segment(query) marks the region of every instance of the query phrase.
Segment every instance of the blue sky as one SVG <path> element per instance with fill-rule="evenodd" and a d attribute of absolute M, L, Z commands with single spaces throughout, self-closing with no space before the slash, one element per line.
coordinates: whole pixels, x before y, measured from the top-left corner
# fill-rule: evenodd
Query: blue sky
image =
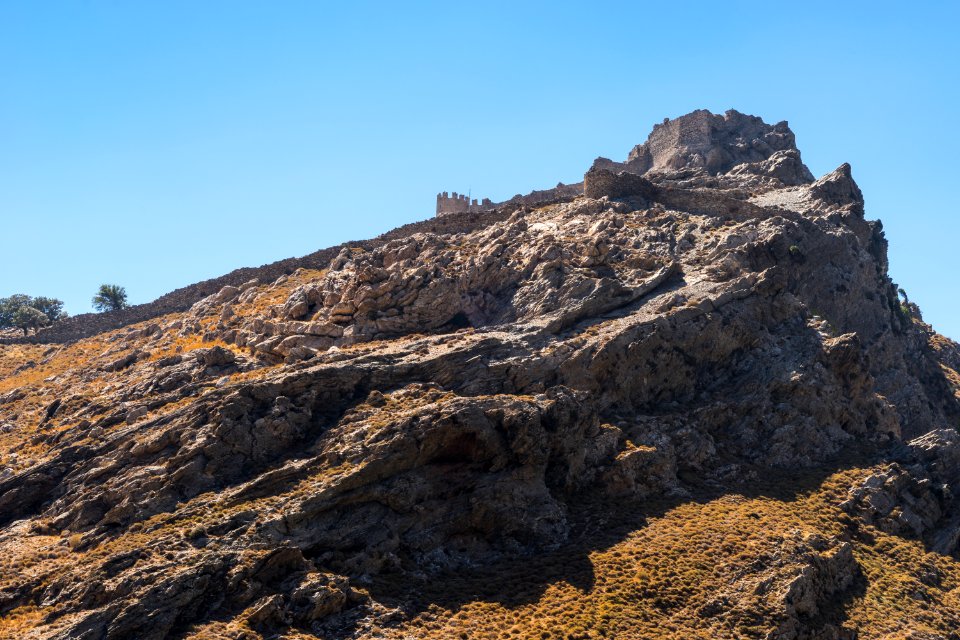
<path fill-rule="evenodd" d="M 957 3 L 814 2 L 792 3 L 494 2 L 490 3 L 256 2 L 40 2 L 6 0 L 0 3 L 0 234 L 5 260 L 0 275 L 0 297 L 16 292 L 61 297 L 72 314 L 86 312 L 98 284 L 111 281 L 127 287 L 132 302 L 145 302 L 175 288 L 243 266 L 254 266 L 349 240 L 365 238 L 433 214 L 436 191 L 467 191 L 496 200 L 578 179 L 598 154 L 621 160 L 660 120 L 703 107 L 719 113 L 730 108 L 791 124 L 806 162 L 817 176 L 849 161 L 867 200 L 867 217 L 883 219 L 890 243 L 891 272 L 938 330 L 960 339 L 960 309 L 956 281 L 960 268 L 960 225 L 956 204 L 960 51 Z"/>

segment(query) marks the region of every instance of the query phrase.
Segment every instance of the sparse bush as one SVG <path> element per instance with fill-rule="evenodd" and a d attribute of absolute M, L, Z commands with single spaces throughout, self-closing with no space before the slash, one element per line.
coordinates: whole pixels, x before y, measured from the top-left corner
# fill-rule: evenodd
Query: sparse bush
<path fill-rule="evenodd" d="M 95 309 L 100 312 L 121 310 L 127 307 L 127 295 L 124 287 L 112 284 L 102 284 L 99 289 L 97 294 L 92 298 L 92 304 Z"/>
<path fill-rule="evenodd" d="M 899 311 L 904 321 L 911 322 L 915 319 L 922 320 L 922 315 L 919 306 L 915 303 L 911 302 L 906 292 L 903 288 L 898 288 L 898 292 L 901 298 L 901 301 L 899 305 Z"/>

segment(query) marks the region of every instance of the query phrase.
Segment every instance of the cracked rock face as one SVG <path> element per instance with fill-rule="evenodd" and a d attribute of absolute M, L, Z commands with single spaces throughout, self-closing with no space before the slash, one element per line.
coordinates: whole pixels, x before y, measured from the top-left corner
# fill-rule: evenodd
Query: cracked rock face
<path fill-rule="evenodd" d="M 603 158 L 596 160 L 593 167 L 658 178 L 665 178 L 690 183 L 691 179 L 707 184 L 722 184 L 728 187 L 755 187 L 767 184 L 781 187 L 807 184 L 815 180 L 800 158 L 794 135 L 785 121 L 769 126 L 759 118 L 730 110 L 721 116 L 702 109 L 684 116 L 655 125 L 647 141 L 631 150 L 625 162 L 619 163 Z"/>
<path fill-rule="evenodd" d="M 770 126 L 760 119 L 731 110 L 719 117 L 703 109 L 673 120 L 667 120 L 655 126 L 647 142 L 637 146 L 630 152 L 627 163 L 639 173 L 687 170 L 704 170 L 712 175 L 726 172 L 739 164 L 764 162 L 776 156 L 773 165 L 788 157 L 784 152 L 796 152 L 795 137 L 785 121 Z M 813 178 L 807 170 L 804 175 L 809 182 Z"/>
<path fill-rule="evenodd" d="M 460 231 L 408 234 L 369 248 L 346 247 L 323 269 L 299 271 L 269 283 L 226 287 L 184 312 L 61 347 L 30 346 L 31 366 L 9 365 L 0 391 L 0 553 L 4 559 L 0 611 L 38 638 L 268 637 L 294 629 L 308 637 L 382 637 L 412 615 L 413 602 L 379 595 L 385 580 L 417 580 L 542 554 L 577 544 L 600 516 L 584 505 L 627 505 L 638 514 L 658 500 L 681 502 L 728 491 L 746 492 L 768 474 L 809 472 L 854 451 L 863 456 L 894 450 L 836 501 L 837 518 L 954 552 L 960 526 L 951 514 L 957 464 L 956 347 L 904 312 L 887 271 L 886 244 L 880 224 L 864 219 L 863 199 L 847 164 L 816 181 L 802 163 L 787 123 L 770 126 L 751 116 L 697 112 L 659 126 L 622 164 L 599 160 L 585 177 L 585 195 L 532 210 L 521 208 Z M 851 531 L 785 533 L 777 551 L 756 559 L 724 593 L 685 612 L 692 624 L 758 625 L 769 638 L 850 638 L 831 601 L 850 597 L 864 582 Z M 750 606 L 768 613 L 750 623 Z"/>

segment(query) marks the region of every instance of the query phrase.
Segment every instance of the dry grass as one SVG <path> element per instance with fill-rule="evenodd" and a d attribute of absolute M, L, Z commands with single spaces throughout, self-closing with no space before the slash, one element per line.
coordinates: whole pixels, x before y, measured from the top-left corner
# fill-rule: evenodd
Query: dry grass
<path fill-rule="evenodd" d="M 728 495 L 704 502 L 689 501 L 669 509 L 605 547 L 601 524 L 597 522 L 599 548 L 568 548 L 515 565 L 443 577 L 420 592 L 425 604 L 421 612 L 398 626 L 368 637 L 400 638 L 565 639 L 764 638 L 774 627 L 773 620 L 778 612 L 767 599 L 755 593 L 736 593 L 734 604 L 724 605 L 720 597 L 752 572 L 762 572 L 792 539 L 811 534 L 828 537 L 848 535 L 848 518 L 836 506 L 849 486 L 869 471 L 856 469 L 832 475 L 815 491 L 789 499 L 760 496 Z M 866 535 L 853 538 L 854 552 L 867 580 L 849 601 L 838 603 L 849 627 L 858 629 L 864 638 L 901 637 L 910 630 L 945 634 L 960 627 L 957 588 L 960 583 L 960 565 L 954 559 L 926 552 L 922 541 L 898 539 L 868 527 Z M 917 576 L 921 568 L 940 576 L 940 588 L 925 586 Z"/>
<path fill-rule="evenodd" d="M 233 310 L 239 317 L 249 317 L 262 316 L 271 307 L 284 304 L 295 289 L 306 284 L 318 283 L 325 277 L 328 271 L 327 269 L 310 269 L 300 268 L 288 276 L 282 281 L 257 287 L 258 294 L 250 301 L 234 303 Z"/>
<path fill-rule="evenodd" d="M 836 472 L 796 494 L 783 489 L 798 486 L 798 478 L 780 478 L 780 487 L 679 502 L 641 505 L 636 513 L 621 514 L 615 523 L 601 521 L 619 508 L 595 509 L 581 519 L 587 532 L 563 549 L 489 567 L 442 576 L 417 586 L 418 609 L 397 626 L 371 631 L 370 638 L 465 638 L 557 640 L 675 638 L 764 638 L 779 610 L 760 593 L 730 590 L 754 573 L 760 574 L 796 539 L 810 534 L 851 540 L 864 579 L 846 600 L 836 602 L 837 613 L 864 638 L 903 637 L 909 632 L 948 634 L 960 628 L 960 562 L 927 551 L 922 541 L 902 539 L 865 526 L 853 534 L 849 517 L 836 506 L 846 498 L 846 489 L 871 472 L 867 467 Z M 177 512 L 158 514 L 93 548 L 84 549 L 80 535 L 25 535 L 0 541 L 0 589 L 31 581 L 42 584 L 64 574 L 94 575 L 94 568 L 112 554 L 182 539 L 245 511 L 279 515 L 289 505 L 363 469 L 360 462 L 307 470 L 282 493 L 262 498 L 231 501 L 229 492 L 201 494 L 178 506 Z M 124 384 L 130 372 L 101 372 L 98 367 L 138 346 L 117 347 L 133 326 L 68 345 L 0 345 L 0 394 L 28 388 L 25 397 L 0 407 L 0 423 L 16 415 L 17 431 L 0 435 L 0 456 L 16 451 L 22 461 L 41 459 L 48 445 L 34 442 L 45 406 L 65 393 L 94 401 L 107 385 Z M 379 406 L 360 404 L 344 417 L 344 421 L 373 432 L 432 403 L 450 402 L 456 397 L 440 391 L 418 396 L 386 395 Z M 281 283 L 261 286 L 257 298 L 234 306 L 238 316 L 255 315 L 284 302 L 295 287 L 324 278 L 326 271 L 300 270 Z M 238 351 L 234 345 L 196 335 L 165 335 L 152 346 L 149 361 L 216 345 Z M 23 638 L 50 610 L 23 606 L 0 617 L 0 638 Z M 239 620 L 200 624 L 187 638 L 260 637 Z M 392 586 L 388 578 L 373 593 L 375 598 L 411 597 L 408 575 Z M 362 353 L 397 347 L 397 341 L 368 343 L 345 348 Z M 160 408 L 153 415 L 180 409 L 196 400 L 188 397 Z M 960 374 L 944 365 L 944 373 L 960 396 Z M 45 425 L 45 434 L 76 427 L 73 423 Z M 269 368 L 236 375 L 244 379 L 264 376 Z M 310 638 L 306 631 L 291 630 L 283 638 Z M 586 328 L 583 334 L 597 335 L 607 322 Z M 719 594 L 736 596 L 718 604 Z M 406 342 L 427 338 L 407 335 Z M 217 320 L 204 318 L 205 329 Z"/>
<path fill-rule="evenodd" d="M 780 610 L 760 593 L 734 590 L 762 573 L 798 539 L 810 535 L 851 540 L 864 578 L 847 599 L 837 601 L 838 613 L 865 638 L 901 637 L 908 631 L 946 633 L 960 626 L 960 562 L 928 552 L 921 541 L 897 538 L 865 526 L 853 536 L 850 519 L 837 507 L 850 487 L 872 472 L 868 467 L 836 472 L 794 495 L 789 489 L 801 483 L 787 477 L 748 493 L 630 507 L 613 505 L 584 507 L 578 521 L 586 530 L 574 537 L 575 542 L 558 550 L 475 570 L 441 576 L 413 587 L 402 575 L 393 586 L 388 579 L 370 592 L 389 603 L 394 593 L 405 599 L 413 592 L 421 608 L 398 626 L 373 630 L 363 637 L 392 639 L 435 638 L 570 640 L 581 639 L 764 638 Z M 70 536 L 29 536 L 21 539 L 21 555 L 0 565 L 0 571 L 51 577 L 70 570 L 89 575 L 93 566 L 114 554 L 133 548 L 147 548 L 160 539 L 188 539 L 192 532 L 246 511 L 282 513 L 285 503 L 316 492 L 354 469 L 343 467 L 317 468 L 282 494 L 231 504 L 225 495 L 210 493 L 195 497 L 174 513 L 159 514 L 114 539 L 93 549 L 70 552 Z M 186 638 L 261 638 L 239 619 L 199 624 Z M 23 608 L 0 620 L 0 637 L 8 637 L 39 622 L 40 610 Z M 397 401 L 388 394 L 385 407 L 357 406 L 353 418 L 370 426 Z M 444 393 L 413 402 L 417 406 L 449 400 Z M 281 637 L 302 639 L 314 637 L 305 630 L 292 630 Z M 936 585 L 923 578 L 924 574 L 936 576 Z M 726 603 L 718 596 L 733 595 Z"/>
<path fill-rule="evenodd" d="M 45 613 L 43 609 L 34 606 L 18 607 L 0 617 L 0 638 L 18 639 L 27 638 L 31 630 L 35 628 L 42 619 Z"/>
<path fill-rule="evenodd" d="M 22 392 L 22 397 L 0 405 L 0 424 L 9 423 L 17 427 L 13 430 L 0 431 L 0 463 L 16 470 L 41 459 L 50 447 L 34 438 L 41 432 L 47 437 L 74 427 L 79 420 L 60 414 L 51 422 L 44 422 L 47 407 L 56 399 L 69 400 L 74 410 L 84 405 L 103 405 L 103 411 L 112 411 L 114 403 L 108 399 L 111 392 L 135 382 L 140 376 L 142 366 L 168 356 L 218 346 L 240 353 L 240 349 L 221 340 L 206 340 L 199 334 L 180 336 L 167 329 L 146 337 L 130 338 L 131 334 L 152 324 L 167 325 L 182 318 L 184 314 L 171 314 L 159 318 L 63 345 L 0 345 L 0 394 Z M 103 371 L 104 366 L 138 349 L 148 354 L 134 365 L 121 371 Z M 83 412 L 83 418 L 92 423 L 105 414 L 87 410 Z M 16 453 L 16 459 L 8 458 L 11 453 Z"/>
<path fill-rule="evenodd" d="M 207 340 L 200 334 L 192 334 L 185 336 L 175 336 L 163 343 L 161 347 L 150 352 L 149 361 L 154 361 L 177 354 L 184 354 L 199 349 L 205 349 L 217 346 L 230 350 L 237 354 L 242 354 L 243 350 L 234 345 L 219 339 Z"/>
<path fill-rule="evenodd" d="M 956 397 L 960 400 L 960 373 L 949 367 L 943 364 L 940 365 L 946 379 L 950 385 Z"/>

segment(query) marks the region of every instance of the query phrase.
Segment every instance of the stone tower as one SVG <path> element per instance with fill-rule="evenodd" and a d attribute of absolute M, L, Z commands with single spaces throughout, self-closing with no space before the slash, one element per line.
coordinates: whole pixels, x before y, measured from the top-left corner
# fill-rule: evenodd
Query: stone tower
<path fill-rule="evenodd" d="M 474 212 L 479 212 L 491 209 L 494 205 L 489 198 L 484 198 L 481 202 L 476 199 L 471 200 L 467 195 L 459 194 L 456 191 L 451 194 L 447 192 L 437 193 L 437 198 L 436 215 L 439 216 L 455 213 Z"/>

